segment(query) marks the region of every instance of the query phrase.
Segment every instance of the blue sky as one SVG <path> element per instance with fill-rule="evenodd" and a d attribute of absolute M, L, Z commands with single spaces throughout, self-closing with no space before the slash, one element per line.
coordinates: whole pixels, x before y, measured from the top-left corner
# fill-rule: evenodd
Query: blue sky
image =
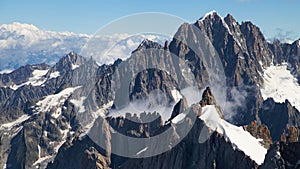
<path fill-rule="evenodd" d="M 260 27 L 267 38 L 280 37 L 278 38 L 286 37 L 294 40 L 300 38 L 300 11 L 300 0 L 179 0 L 114 0 L 85 0 L 87 1 L 55 0 L 48 1 L 34 0 L 19 1 L 13 0 L 0 0 L 0 24 L 5 24 L 14 22 L 31 23 L 44 30 L 65 31 L 71 31 L 77 33 L 83 33 L 92 34 L 106 24 L 123 16 L 143 12 L 160 12 L 172 14 L 182 18 L 190 22 L 193 22 L 198 19 L 204 14 L 212 10 L 216 10 L 221 16 L 225 16 L 227 13 L 231 13 L 239 22 L 244 21 L 251 21 Z"/>

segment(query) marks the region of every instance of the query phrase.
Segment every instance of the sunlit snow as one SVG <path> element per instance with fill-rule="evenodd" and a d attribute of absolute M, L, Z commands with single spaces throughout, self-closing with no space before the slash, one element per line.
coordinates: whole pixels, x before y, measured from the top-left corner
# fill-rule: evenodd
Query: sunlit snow
<path fill-rule="evenodd" d="M 205 14 L 201 17 L 199 21 L 203 21 L 204 20 L 211 15 L 212 15 L 217 12 L 214 10 L 211 11 Z"/>
<path fill-rule="evenodd" d="M 299 111 L 300 109 L 300 87 L 296 79 L 287 68 L 288 67 L 287 63 L 283 63 L 282 65 L 278 65 L 276 66 L 272 65 L 265 70 L 263 75 L 264 83 L 263 87 L 261 89 L 262 96 L 265 100 L 268 98 L 273 98 L 275 102 L 281 102 L 279 103 L 285 102 L 286 99 L 290 102 L 292 106 L 295 106 Z"/>
<path fill-rule="evenodd" d="M 220 117 L 214 105 L 208 105 L 202 108 L 202 114 L 200 117 L 205 123 L 209 128 L 216 131 L 224 136 L 226 140 L 230 141 L 233 145 L 233 147 L 234 147 L 242 151 L 259 165 L 260 165 L 264 162 L 265 156 L 267 152 L 267 149 L 263 147 L 260 143 L 261 139 L 257 139 L 253 137 L 250 133 L 244 130 L 243 127 L 238 127 L 229 123 L 222 119 Z"/>
<path fill-rule="evenodd" d="M 21 116 L 17 119 L 11 122 L 7 123 L 1 125 L 0 129 L 4 129 L 2 128 L 8 129 L 18 125 L 23 122 L 30 118 L 30 116 L 28 115 L 23 115 Z"/>
<path fill-rule="evenodd" d="M 76 68 L 80 67 L 80 65 L 74 64 L 72 64 L 72 70 L 76 69 Z"/>
<path fill-rule="evenodd" d="M 32 73 L 32 77 L 29 78 L 27 82 L 23 83 L 18 85 L 14 84 L 11 86 L 9 87 L 14 90 L 15 90 L 22 86 L 27 85 L 38 86 L 43 85 L 41 84 L 45 83 L 46 79 L 42 77 L 49 71 L 47 70 L 34 70 Z"/>
<path fill-rule="evenodd" d="M 79 87 L 73 87 L 67 88 L 56 94 L 46 96 L 45 98 L 40 101 L 36 103 L 37 106 L 35 110 L 39 112 L 44 112 L 49 111 L 54 107 L 61 107 L 61 106 L 70 95 L 77 89 L 81 87 L 82 86 L 77 86 Z M 57 115 L 54 115 L 54 117 L 57 117 Z M 61 112 L 61 109 L 60 110 Z"/>
<path fill-rule="evenodd" d="M 139 155 L 144 152 L 149 148 L 147 147 L 144 148 L 135 154 L 138 155 Z"/>
<path fill-rule="evenodd" d="M 75 105 L 75 106 L 79 108 L 78 112 L 81 113 L 85 112 L 84 101 L 86 98 L 87 97 L 81 97 L 80 100 L 77 100 L 73 99 L 69 101 Z"/>
<path fill-rule="evenodd" d="M 171 120 L 172 123 L 177 124 L 181 124 L 184 120 L 186 116 L 189 112 L 190 111 L 186 111 L 184 112 L 179 114 Z"/>
<path fill-rule="evenodd" d="M 14 71 L 14 69 L 4 69 L 6 70 L 2 70 L 1 69 L 0 74 L 6 74 L 10 73 Z"/>
<path fill-rule="evenodd" d="M 182 96 L 178 90 L 174 89 L 171 91 L 172 96 L 174 99 L 175 103 L 177 103 L 182 97 Z"/>
<path fill-rule="evenodd" d="M 50 78 L 48 79 L 56 78 L 60 76 L 60 73 L 57 71 L 54 72 L 50 74 Z"/>

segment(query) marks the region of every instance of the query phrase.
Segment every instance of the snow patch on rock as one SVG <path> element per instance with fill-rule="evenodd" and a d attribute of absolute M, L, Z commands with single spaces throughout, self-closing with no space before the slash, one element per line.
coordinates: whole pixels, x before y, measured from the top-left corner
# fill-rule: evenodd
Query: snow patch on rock
<path fill-rule="evenodd" d="M 14 127 L 29 119 L 30 117 L 30 116 L 26 114 L 19 117 L 19 118 L 11 122 L 7 123 L 1 125 L 0 129 L 9 129 Z"/>
<path fill-rule="evenodd" d="M 60 76 L 60 72 L 56 71 L 52 73 L 51 72 L 49 79 L 56 78 Z"/>
<path fill-rule="evenodd" d="M 18 85 L 14 84 L 10 86 L 11 89 L 16 90 L 20 87 L 24 86 L 25 85 L 39 86 L 45 83 L 46 79 L 43 76 L 48 72 L 48 68 L 47 70 L 34 70 L 32 73 L 32 77 L 29 78 L 27 82 L 23 83 Z"/>
<path fill-rule="evenodd" d="M 40 112 L 46 112 L 51 110 L 52 108 L 57 107 L 62 107 L 62 105 L 71 94 L 77 89 L 81 88 L 81 86 L 77 86 L 79 87 L 73 87 L 67 88 L 56 94 L 49 95 L 45 97 L 45 98 L 40 101 L 36 103 L 35 111 Z"/>
<path fill-rule="evenodd" d="M 178 90 L 174 89 L 171 91 L 171 93 L 173 98 L 175 102 L 176 103 L 180 101 L 181 98 L 182 100 L 182 95 L 181 94 Z"/>
<path fill-rule="evenodd" d="M 77 100 L 73 99 L 69 101 L 75 105 L 75 106 L 79 108 L 78 112 L 81 113 L 85 112 L 85 109 L 84 102 L 86 98 L 87 97 L 81 97 L 80 100 Z"/>
<path fill-rule="evenodd" d="M 80 68 L 80 65 L 74 64 L 72 64 L 72 70 L 77 69 L 79 66 Z"/>

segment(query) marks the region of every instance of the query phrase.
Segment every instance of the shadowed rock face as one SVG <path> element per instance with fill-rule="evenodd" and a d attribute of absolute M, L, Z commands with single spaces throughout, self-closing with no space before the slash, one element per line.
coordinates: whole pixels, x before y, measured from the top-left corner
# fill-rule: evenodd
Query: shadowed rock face
<path fill-rule="evenodd" d="M 76 140 L 76 139 L 72 142 L 67 142 L 63 144 L 56 158 L 60 159 L 62 160 L 58 163 L 50 163 L 47 168 L 76 168 L 80 169 L 87 168 L 100 168 L 107 169 L 109 168 L 110 160 L 104 155 L 102 155 L 104 151 L 94 143 L 87 137 L 86 137 L 82 139 L 84 140 Z M 81 144 L 84 142 L 86 144 Z"/>
<path fill-rule="evenodd" d="M 269 99 L 265 100 L 262 107 L 259 112 L 258 116 L 261 121 L 261 123 L 265 124 L 269 128 L 272 140 L 275 142 L 276 141 L 280 141 L 281 139 L 282 133 L 284 133 L 288 134 L 289 128 L 289 127 L 294 126 L 299 129 L 300 125 L 300 114 L 298 110 L 292 106 L 291 105 L 287 99 L 284 103 L 275 103 L 273 99 L 269 98 Z M 295 135 L 291 137 L 295 138 Z"/>
<path fill-rule="evenodd" d="M 281 143 L 280 146 L 280 153 L 281 155 L 285 160 L 289 167 L 286 168 L 299 168 L 300 150 L 300 144 L 299 142 L 295 142 L 293 143 Z"/>
<path fill-rule="evenodd" d="M 188 106 L 188 104 L 185 98 L 181 98 L 183 99 L 179 99 L 181 100 L 175 105 L 170 118 L 168 121 L 172 120 L 172 119 L 181 113 L 187 110 Z"/>
<path fill-rule="evenodd" d="M 159 70 L 151 68 L 152 69 L 147 69 L 137 74 L 134 80 L 134 84 L 131 85 L 129 90 L 130 92 L 130 97 L 129 95 L 130 100 L 134 100 L 143 99 L 148 96 L 151 92 L 155 92 L 153 94 L 155 95 L 160 93 L 164 93 L 166 96 L 167 101 L 167 105 L 175 101 L 173 97 L 172 96 L 172 90 L 179 90 L 179 88 L 175 80 L 169 75 L 166 72 Z M 157 96 L 157 99 L 159 99 L 159 96 Z"/>

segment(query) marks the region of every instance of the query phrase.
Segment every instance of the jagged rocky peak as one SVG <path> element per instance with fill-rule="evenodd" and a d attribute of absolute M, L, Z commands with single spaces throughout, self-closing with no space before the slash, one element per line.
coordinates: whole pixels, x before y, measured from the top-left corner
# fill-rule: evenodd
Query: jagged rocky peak
<path fill-rule="evenodd" d="M 163 49 L 164 47 L 160 44 L 156 42 L 152 41 L 148 39 L 144 39 L 140 44 L 135 50 L 130 53 L 134 54 L 136 52 L 141 51 L 147 49 Z"/>
<path fill-rule="evenodd" d="M 212 92 L 210 87 L 208 85 L 204 91 L 202 95 L 202 100 L 198 103 L 200 103 L 201 107 L 204 107 L 208 105 L 214 105 L 221 119 L 224 119 L 224 116 L 222 112 L 221 108 L 217 103 L 215 98 Z"/>
<path fill-rule="evenodd" d="M 218 18 L 222 18 L 221 17 L 214 9 L 213 11 L 211 11 L 202 16 L 199 20 L 199 21 L 210 20 Z"/>
<path fill-rule="evenodd" d="M 237 26 L 239 26 L 239 25 L 236 21 L 233 16 L 229 14 L 224 18 L 221 16 L 215 11 L 212 11 L 206 14 L 198 20 L 197 21 L 195 24 L 197 26 L 204 31 L 205 31 L 209 38 L 212 40 L 214 34 L 218 34 L 226 32 L 227 34 L 231 34 L 232 36 L 231 30 L 227 24 Z M 232 29 L 233 26 L 231 26 Z"/>
<path fill-rule="evenodd" d="M 203 93 L 202 96 L 202 100 L 200 101 L 200 105 L 203 107 L 207 105 L 216 105 L 216 101 L 214 97 L 210 88 L 211 87 L 206 87 L 206 88 Z"/>
<path fill-rule="evenodd" d="M 240 27 L 241 31 L 243 34 L 246 40 L 247 45 L 250 56 L 252 56 L 251 55 L 255 57 L 257 61 L 261 61 L 267 65 L 270 65 L 271 57 L 272 59 L 272 54 L 269 48 L 268 43 L 260 29 L 260 28 L 255 25 L 251 22 L 249 21 L 245 21 L 247 22 L 242 22 L 242 23 Z"/>
<path fill-rule="evenodd" d="M 240 45 L 244 44 L 242 42 L 242 40 L 244 40 L 240 30 L 240 25 L 236 20 L 231 14 L 227 14 L 225 18 L 224 19 L 224 20 L 228 27 L 230 31 L 233 35 L 234 36 L 235 36 L 240 43 Z"/>
<path fill-rule="evenodd" d="M 255 57 L 257 60 L 257 65 L 259 60 L 265 65 L 269 65 L 271 60 L 272 55 L 268 47 L 268 43 L 260 29 L 250 21 L 243 22 L 240 25 L 236 20 L 231 14 L 227 14 L 224 18 L 222 17 L 214 11 L 213 11 L 204 15 L 201 19 L 197 21 L 195 25 L 199 27 L 203 31 L 204 31 L 211 41 L 221 57 L 230 57 L 230 55 L 239 55 L 239 58 L 244 58 L 245 53 L 251 57 Z M 235 49 L 232 51 L 232 47 Z M 227 50 L 230 49 L 231 51 Z M 231 45 L 234 44 L 234 46 Z"/>
<path fill-rule="evenodd" d="M 232 16 L 229 12 L 224 19 L 225 21 L 233 22 L 237 22 L 233 15 Z M 228 23 L 229 22 L 227 22 L 227 23 Z"/>
<path fill-rule="evenodd" d="M 168 40 L 166 40 L 164 45 L 164 49 L 168 49 L 169 48 L 169 44 Z"/>
<path fill-rule="evenodd" d="M 210 40 L 213 40 L 214 38 L 214 34 L 218 34 L 222 33 L 226 28 L 229 32 L 228 27 L 225 23 L 223 18 L 215 11 L 212 11 L 206 14 L 198 20 L 196 21 L 195 25 L 201 29 L 201 30 L 205 32 L 202 33 L 206 33 Z M 219 37 L 222 38 L 224 37 Z"/>
<path fill-rule="evenodd" d="M 95 77 L 97 70 L 99 67 L 94 59 L 91 57 L 88 59 L 74 52 L 70 52 L 70 53 L 60 59 L 48 72 L 46 76 L 47 77 L 58 77 L 58 83 L 55 84 L 58 85 L 63 85 L 67 83 L 74 85 L 81 85 L 86 82 L 91 80 Z"/>
<path fill-rule="evenodd" d="M 69 53 L 66 57 L 67 59 L 68 57 L 68 59 L 71 63 L 78 64 L 83 62 L 84 60 L 85 62 L 85 58 L 82 56 L 78 54 L 73 51 Z"/>
<path fill-rule="evenodd" d="M 269 57 L 269 59 L 271 59 L 270 52 L 268 49 L 268 45 L 267 41 L 264 36 L 259 27 L 258 27 L 251 22 L 249 21 L 245 21 L 247 22 L 242 22 L 240 28 L 246 39 L 247 45 L 249 49 L 253 49 L 253 54 L 258 60 L 262 60 L 263 58 L 256 57 L 259 55 L 261 57 L 266 56 L 264 57 Z M 251 50 L 250 52 L 252 52 Z M 263 50 L 264 49 L 266 50 Z"/>
<path fill-rule="evenodd" d="M 65 59 L 68 59 L 70 62 L 75 63 L 76 63 L 77 60 L 81 58 L 82 57 L 73 51 L 72 51 L 66 55 Z"/>
<path fill-rule="evenodd" d="M 30 77 L 34 76 L 33 72 L 36 70 L 37 70 L 36 73 L 38 74 L 37 72 L 41 72 L 50 68 L 50 66 L 44 63 L 41 64 L 29 65 L 22 66 L 19 68 L 10 73 L 0 74 L 0 87 L 3 86 L 9 86 L 14 84 L 17 85 L 26 82 Z"/>
<path fill-rule="evenodd" d="M 152 41 L 148 39 L 144 39 L 135 51 L 131 52 L 134 53 L 136 51 L 138 51 L 142 49 L 148 49 L 155 48 L 160 49 L 164 47 L 160 44 L 156 42 Z"/>
<path fill-rule="evenodd" d="M 122 61 L 122 59 L 118 58 L 118 59 L 114 61 L 113 65 L 116 66 L 118 66 Z"/>
<path fill-rule="evenodd" d="M 300 48 L 300 39 L 296 40 L 294 43 L 298 46 L 296 47 Z"/>
<path fill-rule="evenodd" d="M 255 25 L 250 21 L 243 21 L 241 25 L 242 29 L 248 32 L 249 32 L 250 35 L 251 32 L 257 35 L 259 35 L 263 36 L 262 32 L 261 32 L 260 28 Z"/>
<path fill-rule="evenodd" d="M 152 113 L 148 113 L 144 112 L 137 115 L 138 114 L 126 113 L 123 118 L 123 116 L 114 117 L 110 116 L 109 115 L 106 119 L 111 127 L 115 130 L 127 136 L 134 137 L 140 137 L 147 138 L 153 136 L 156 131 L 160 129 L 159 128 L 163 126 L 163 122 L 162 118 L 160 114 L 156 112 Z"/>
<path fill-rule="evenodd" d="M 83 58 L 85 57 L 79 55 L 73 51 L 69 53 L 64 57 L 62 57 L 59 61 L 54 67 L 55 70 L 61 72 L 67 69 L 67 71 L 69 70 L 73 70 L 77 68 L 81 65 L 86 62 L 86 58 Z"/>
<path fill-rule="evenodd" d="M 292 45 L 292 49 L 291 50 L 293 51 L 290 51 L 294 54 L 292 55 L 299 56 L 300 54 L 300 39 L 299 39 L 295 41 L 290 45 Z"/>

